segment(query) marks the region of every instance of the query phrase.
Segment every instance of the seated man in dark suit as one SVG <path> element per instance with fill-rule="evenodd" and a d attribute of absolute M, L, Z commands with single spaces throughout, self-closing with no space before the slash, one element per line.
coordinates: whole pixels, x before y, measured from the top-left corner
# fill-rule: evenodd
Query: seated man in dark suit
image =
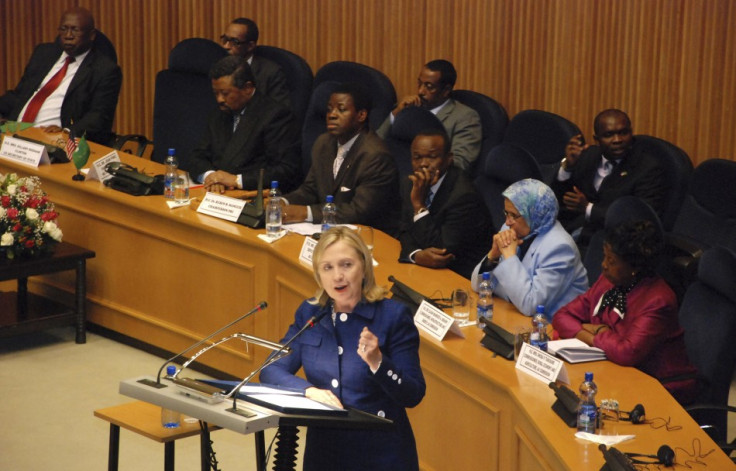
<path fill-rule="evenodd" d="M 259 30 L 257 25 L 253 20 L 246 18 L 236 18 L 229 24 L 224 34 L 220 36 L 221 43 L 230 55 L 238 55 L 248 62 L 252 70 L 261 93 L 267 95 L 288 108 L 291 106 L 286 77 L 280 66 L 274 62 L 262 57 L 254 56 L 259 36 Z"/>
<path fill-rule="evenodd" d="M 71 128 L 76 136 L 86 133 L 88 139 L 107 144 L 112 138 L 112 126 L 121 86 L 122 78 L 120 67 L 93 47 L 96 34 L 94 19 L 89 11 L 80 7 L 68 9 L 62 16 L 58 30 L 58 42 L 40 44 L 35 49 L 17 86 L 0 97 L 0 121 L 13 120 L 33 123 L 49 132 L 58 132 L 65 128 Z"/>
<path fill-rule="evenodd" d="M 257 188 L 260 168 L 265 170 L 265 184 L 276 179 L 282 188 L 288 189 L 296 187 L 300 180 L 299 135 L 293 113 L 267 96 L 260 93 L 257 83 L 248 64 L 240 56 L 228 56 L 215 63 L 210 70 L 213 91 L 219 108 L 209 116 L 204 136 L 192 153 L 189 171 L 193 178 L 203 183 L 207 190 L 222 193 L 226 190 L 237 189 L 253 190 Z"/>
<path fill-rule="evenodd" d="M 475 264 L 489 249 L 493 233 L 487 208 L 470 179 L 454 165 L 448 137 L 443 130 L 420 132 L 413 141 L 411 147 L 411 160 L 414 173 L 402 184 L 402 221 L 399 237 L 401 244 L 400 261 L 412 263 L 432 268 L 448 268 L 469 279 Z"/>
<path fill-rule="evenodd" d="M 312 164 L 304 182 L 296 191 L 283 196 L 289 204 L 283 212 L 284 223 L 308 221 L 318 223 L 322 221 L 322 208 L 328 195 L 333 195 L 337 210 L 336 222 L 369 225 L 395 236 L 398 225 L 399 211 L 399 194 L 398 173 L 394 161 L 380 138 L 368 130 L 367 120 L 370 109 L 370 100 L 365 92 L 356 84 L 340 85 L 331 95 L 327 107 L 326 123 L 328 132 L 318 137 L 312 149 Z"/>
<path fill-rule="evenodd" d="M 566 153 L 552 187 L 561 206 L 559 220 L 574 237 L 582 248 L 587 246 L 590 236 L 596 231 L 603 228 L 605 215 L 611 203 L 621 196 L 631 195 L 644 199 L 660 216 L 664 208 L 667 186 L 660 164 L 654 157 L 641 151 L 634 141 L 631 122 L 627 114 L 618 109 L 607 109 L 598 114 L 594 121 L 594 136 L 597 146 L 591 146 L 585 143 L 582 135 L 573 136 L 566 147 Z"/>
<path fill-rule="evenodd" d="M 450 97 L 456 81 L 457 74 L 453 64 L 445 60 L 433 60 L 424 65 L 417 80 L 418 86 L 417 94 L 402 98 L 386 120 L 382 124 L 377 131 L 378 135 L 384 139 L 388 137 L 395 116 L 407 106 L 418 106 L 433 112 L 442 123 L 451 141 L 451 146 L 456 168 L 467 169 L 477 158 L 481 150 L 482 130 L 480 118 L 476 111 L 458 102 Z"/>

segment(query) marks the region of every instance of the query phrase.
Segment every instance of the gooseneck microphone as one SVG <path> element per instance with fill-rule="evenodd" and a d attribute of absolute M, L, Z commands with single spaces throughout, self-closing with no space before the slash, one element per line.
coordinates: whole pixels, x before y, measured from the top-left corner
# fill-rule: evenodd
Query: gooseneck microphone
<path fill-rule="evenodd" d="M 630 458 L 627 457 L 624 453 L 613 447 L 607 448 L 605 444 L 600 444 L 598 448 L 602 453 L 609 471 L 636 471 L 636 469 Z"/>
<path fill-rule="evenodd" d="M 266 301 L 262 301 L 252 309 L 250 311 L 224 326 L 192 345 L 188 347 L 181 352 L 175 355 L 163 363 L 158 371 L 156 382 L 154 383 L 149 380 L 142 380 L 138 382 L 158 388 L 161 388 L 166 386 L 161 384 L 161 374 L 166 365 L 181 357 L 187 352 L 201 345 L 208 340 L 228 328 L 248 317 L 260 311 L 265 309 L 267 305 Z"/>
<path fill-rule="evenodd" d="M 252 372 L 242 381 L 237 385 L 233 389 L 226 397 L 233 396 L 233 405 L 231 409 L 226 409 L 230 412 L 238 414 L 237 403 L 237 397 L 240 390 L 257 374 L 265 368 L 285 356 L 291 353 L 290 345 L 307 330 L 320 322 L 330 311 L 326 309 L 324 311 L 312 317 L 306 322 L 302 328 L 277 350 L 272 353 L 261 365 Z"/>

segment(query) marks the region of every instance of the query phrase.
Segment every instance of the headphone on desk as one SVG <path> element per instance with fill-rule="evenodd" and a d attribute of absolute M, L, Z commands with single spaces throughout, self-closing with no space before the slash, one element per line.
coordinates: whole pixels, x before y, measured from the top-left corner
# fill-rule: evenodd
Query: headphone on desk
<path fill-rule="evenodd" d="M 644 406 L 641 404 L 636 404 L 634 408 L 629 412 L 623 411 L 619 413 L 627 415 L 620 417 L 620 420 L 625 421 L 629 421 L 633 424 L 640 424 L 646 422 L 646 416 Z"/>
<path fill-rule="evenodd" d="M 669 445 L 662 445 L 658 450 L 656 455 L 652 455 L 635 453 L 625 453 L 626 456 L 630 458 L 631 462 L 637 464 L 647 464 L 645 465 L 660 464 L 669 467 L 673 466 L 675 462 L 675 452 Z M 656 459 L 656 461 L 644 460 L 638 458 L 647 458 Z"/>

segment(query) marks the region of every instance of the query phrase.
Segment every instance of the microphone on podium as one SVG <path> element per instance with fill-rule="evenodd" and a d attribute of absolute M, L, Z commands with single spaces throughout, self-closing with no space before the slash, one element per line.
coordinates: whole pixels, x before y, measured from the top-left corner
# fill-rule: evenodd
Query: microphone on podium
<path fill-rule="evenodd" d="M 147 379 L 142 379 L 137 382 L 159 389 L 167 387 L 166 385 L 161 383 L 161 373 L 168 364 L 181 357 L 189 351 L 201 345 L 208 340 L 216 335 L 244 319 L 268 307 L 266 301 L 262 301 L 245 314 L 241 316 L 202 339 L 165 361 L 161 366 L 157 374 L 157 378 L 155 382 Z"/>
<path fill-rule="evenodd" d="M 278 349 L 273 352 L 261 365 L 252 372 L 242 381 L 232 389 L 226 397 L 233 396 L 233 406 L 226 411 L 245 416 L 251 416 L 250 412 L 237 409 L 237 396 L 240 390 L 258 373 L 268 366 L 291 353 L 289 346 L 307 330 L 320 322 L 331 310 L 324 309 L 323 312 L 311 317 L 300 330 Z"/>

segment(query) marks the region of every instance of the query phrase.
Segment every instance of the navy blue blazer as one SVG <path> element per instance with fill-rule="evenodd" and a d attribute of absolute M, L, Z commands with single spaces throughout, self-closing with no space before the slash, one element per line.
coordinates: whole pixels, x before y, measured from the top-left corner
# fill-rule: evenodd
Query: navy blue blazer
<path fill-rule="evenodd" d="M 391 431 L 351 430 L 309 427 L 304 458 L 304 470 L 349 469 L 374 470 L 418 470 L 418 461 L 415 441 L 405 408 L 416 406 L 424 396 L 426 388 L 418 356 L 419 336 L 408 307 L 393 300 L 385 299 L 374 303 L 360 302 L 350 314 L 337 313 L 335 326 L 330 315 L 325 316 L 314 328 L 308 330 L 292 344 L 293 353 L 261 371 L 260 382 L 304 390 L 311 386 L 332 391 L 346 407 L 353 408 L 393 420 L 395 425 Z M 375 375 L 357 353 L 359 336 L 364 326 L 379 338 L 382 362 Z M 325 310 L 331 310 L 331 305 L 322 307 L 304 302 L 297 310 L 294 322 L 281 342 L 286 342 L 313 316 Z M 293 375 L 301 368 L 305 370 L 306 380 Z"/>

